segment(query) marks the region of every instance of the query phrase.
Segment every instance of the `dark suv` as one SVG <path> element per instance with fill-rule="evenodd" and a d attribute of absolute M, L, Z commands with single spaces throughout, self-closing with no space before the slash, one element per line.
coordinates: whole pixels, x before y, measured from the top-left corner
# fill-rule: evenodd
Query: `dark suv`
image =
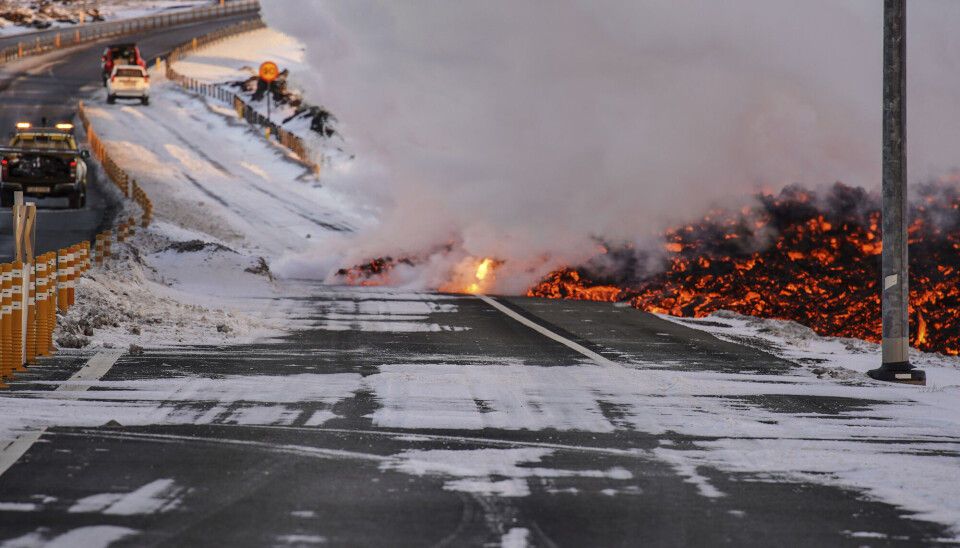
<path fill-rule="evenodd" d="M 142 57 L 136 43 L 119 43 L 107 45 L 101 60 L 101 68 L 103 85 L 106 86 L 107 81 L 110 77 L 113 69 L 115 65 L 139 65 L 146 70 L 146 64 Z"/>

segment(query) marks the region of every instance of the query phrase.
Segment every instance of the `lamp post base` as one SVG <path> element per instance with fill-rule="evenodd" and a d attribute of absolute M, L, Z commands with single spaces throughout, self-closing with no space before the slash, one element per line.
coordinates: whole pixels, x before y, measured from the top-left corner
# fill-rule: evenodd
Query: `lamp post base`
<path fill-rule="evenodd" d="M 898 363 L 888 363 L 882 364 L 880 368 L 868 371 L 867 375 L 873 379 L 888 382 L 893 382 L 907 384 L 926 385 L 926 376 L 924 371 L 916 369 L 907 362 L 900 362 Z"/>

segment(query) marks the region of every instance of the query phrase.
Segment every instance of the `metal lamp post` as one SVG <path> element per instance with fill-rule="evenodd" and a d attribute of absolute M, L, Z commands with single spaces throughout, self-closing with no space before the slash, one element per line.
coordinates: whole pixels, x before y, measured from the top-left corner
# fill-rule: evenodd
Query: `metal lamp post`
<path fill-rule="evenodd" d="M 906 0 L 884 0 L 883 77 L 882 240 L 882 363 L 880 368 L 869 371 L 868 375 L 876 380 L 925 385 L 926 375 L 909 363 L 909 308 L 907 210 L 906 206 L 907 186 L 906 137 Z"/>

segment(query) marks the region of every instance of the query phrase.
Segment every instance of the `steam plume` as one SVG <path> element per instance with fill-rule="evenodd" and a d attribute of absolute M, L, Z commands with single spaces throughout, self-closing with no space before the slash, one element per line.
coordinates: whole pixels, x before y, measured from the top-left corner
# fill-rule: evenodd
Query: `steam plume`
<path fill-rule="evenodd" d="M 349 238 L 328 239 L 308 254 L 284 259 L 275 267 L 281 274 L 324 278 L 337 269 L 387 254 L 425 253 L 451 243 L 455 251 L 405 275 L 402 281 L 414 286 L 438 287 L 449 264 L 469 255 L 506 261 L 497 277 L 497 291 L 522 291 L 540 275 L 561 264 L 578 263 L 596 252 L 597 239 L 610 242 L 639 241 L 667 225 L 686 221 L 721 200 L 741 200 L 759 188 L 777 189 L 792 182 L 815 186 L 841 181 L 874 190 L 880 184 L 882 3 L 847 0 L 684 0 L 485 0 L 479 3 L 430 0 L 290 0 L 262 3 L 267 23 L 305 42 L 312 73 L 292 75 L 307 89 L 308 99 L 334 111 L 357 162 L 349 172 L 328 176 L 326 182 L 356 193 L 380 209 L 379 222 Z M 909 5 L 910 151 L 911 180 L 955 169 L 960 136 L 960 34 L 960 2 L 929 0 Z"/>

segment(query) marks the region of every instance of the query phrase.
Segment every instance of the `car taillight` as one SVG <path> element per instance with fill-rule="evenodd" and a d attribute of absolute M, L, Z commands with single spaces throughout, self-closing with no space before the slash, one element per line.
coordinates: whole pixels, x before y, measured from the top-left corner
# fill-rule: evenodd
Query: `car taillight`
<path fill-rule="evenodd" d="M 72 181 L 76 180 L 77 165 L 77 161 L 73 160 L 70 164 L 70 180 Z"/>
<path fill-rule="evenodd" d="M 111 82 L 115 82 L 116 75 L 115 74 L 111 76 L 110 80 Z"/>
<path fill-rule="evenodd" d="M 144 81 L 145 83 L 149 83 L 149 77 L 148 75 L 144 75 Z"/>
<path fill-rule="evenodd" d="M 5 178 L 8 176 L 8 161 L 5 157 L 4 159 L 0 160 L 0 173 L 0 177 Z"/>

